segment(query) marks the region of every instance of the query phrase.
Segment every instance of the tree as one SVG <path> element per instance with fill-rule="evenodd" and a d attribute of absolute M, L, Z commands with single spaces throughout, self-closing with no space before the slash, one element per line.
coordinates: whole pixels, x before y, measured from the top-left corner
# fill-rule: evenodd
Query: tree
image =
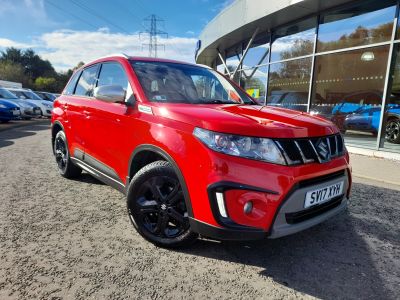
<path fill-rule="evenodd" d="M 31 49 L 28 49 L 24 51 L 12 47 L 8 48 L 0 54 L 0 62 L 9 62 L 20 65 L 23 69 L 26 76 L 31 79 L 31 82 L 33 82 L 39 77 L 56 77 L 57 73 L 51 64 L 48 60 L 44 60 Z"/>
<path fill-rule="evenodd" d="M 22 64 L 23 62 L 23 54 L 22 50 L 12 47 L 8 48 L 5 51 L 1 52 L 1 56 L 0 59 L 3 61 L 10 61 L 15 63 Z"/>
<path fill-rule="evenodd" d="M 15 63 L 11 61 L 0 61 L 0 80 L 4 80 L 22 83 L 24 87 L 25 86 L 31 87 L 32 85 L 32 81 L 25 73 L 23 66 L 17 63 Z"/>
<path fill-rule="evenodd" d="M 56 72 L 51 64 L 48 60 L 44 60 L 39 57 L 31 48 L 23 52 L 22 60 L 22 64 L 25 68 L 25 73 L 29 75 L 31 78 L 35 79 L 42 76 L 52 77 L 56 75 Z"/>
<path fill-rule="evenodd" d="M 85 65 L 85 63 L 81 61 L 76 65 L 78 66 L 75 66 L 72 70 L 73 72 Z"/>

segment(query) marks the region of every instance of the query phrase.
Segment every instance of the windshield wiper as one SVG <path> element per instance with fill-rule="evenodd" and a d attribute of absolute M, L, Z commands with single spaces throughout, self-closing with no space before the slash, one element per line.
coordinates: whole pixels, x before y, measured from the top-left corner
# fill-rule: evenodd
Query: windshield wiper
<path fill-rule="evenodd" d="M 232 101 L 227 101 L 216 99 L 202 99 L 204 100 L 200 100 L 199 103 L 210 104 L 238 104 L 240 103 L 230 102 Z"/>

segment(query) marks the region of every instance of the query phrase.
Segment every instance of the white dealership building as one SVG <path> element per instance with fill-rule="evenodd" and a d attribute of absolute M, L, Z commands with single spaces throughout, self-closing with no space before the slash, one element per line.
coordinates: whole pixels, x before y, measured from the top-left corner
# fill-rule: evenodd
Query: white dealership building
<path fill-rule="evenodd" d="M 398 25 L 399 3 L 394 0 L 366 0 L 362 1 L 330 0 L 306 0 L 302 1 L 286 0 L 237 0 L 221 12 L 206 26 L 201 34 L 196 51 L 196 62 L 210 66 L 226 74 L 239 83 L 244 89 L 261 103 L 304 111 L 329 119 L 336 123 L 344 134 L 347 146 L 352 151 L 379 156 L 400 158 L 400 29 Z"/>

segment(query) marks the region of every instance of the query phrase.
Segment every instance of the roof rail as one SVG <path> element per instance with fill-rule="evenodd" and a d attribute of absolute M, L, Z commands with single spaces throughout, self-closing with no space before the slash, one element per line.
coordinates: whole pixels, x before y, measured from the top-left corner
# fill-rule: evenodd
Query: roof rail
<path fill-rule="evenodd" d="M 108 55 L 101 57 L 97 58 L 100 59 L 111 57 L 122 57 L 128 59 L 130 58 L 130 56 L 124 53 L 116 53 Z"/>

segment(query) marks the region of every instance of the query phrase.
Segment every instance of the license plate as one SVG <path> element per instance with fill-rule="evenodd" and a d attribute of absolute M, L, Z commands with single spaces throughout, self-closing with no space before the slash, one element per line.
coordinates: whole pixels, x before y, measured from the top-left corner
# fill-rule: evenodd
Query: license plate
<path fill-rule="evenodd" d="M 13 115 L 20 115 L 20 111 L 16 110 L 13 110 Z"/>
<path fill-rule="evenodd" d="M 326 202 L 331 199 L 343 194 L 343 190 L 344 182 L 342 181 L 337 183 L 327 186 L 323 188 L 307 192 L 306 195 L 304 205 L 305 208 Z"/>

